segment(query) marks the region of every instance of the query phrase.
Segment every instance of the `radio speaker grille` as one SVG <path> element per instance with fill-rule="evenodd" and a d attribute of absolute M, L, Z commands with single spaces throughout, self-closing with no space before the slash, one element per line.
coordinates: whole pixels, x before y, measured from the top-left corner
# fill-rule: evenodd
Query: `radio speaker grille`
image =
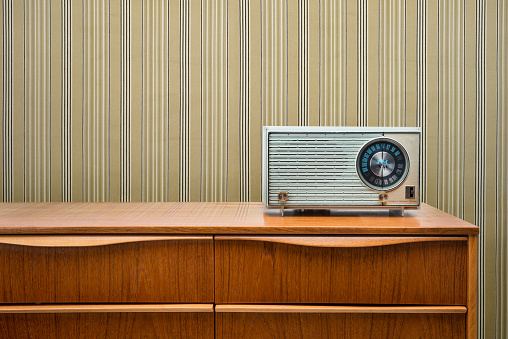
<path fill-rule="evenodd" d="M 300 206 L 313 205 L 317 206 L 336 205 L 350 206 L 361 205 L 380 205 L 377 192 L 363 185 L 357 175 L 355 166 L 357 153 L 368 140 L 383 136 L 379 133 L 357 133 L 353 139 L 351 133 L 346 134 L 338 133 L 285 133 L 273 132 L 268 134 L 268 193 L 269 205 Z M 277 196 L 280 191 L 288 192 L 288 200 L 283 203 L 279 202 Z"/>

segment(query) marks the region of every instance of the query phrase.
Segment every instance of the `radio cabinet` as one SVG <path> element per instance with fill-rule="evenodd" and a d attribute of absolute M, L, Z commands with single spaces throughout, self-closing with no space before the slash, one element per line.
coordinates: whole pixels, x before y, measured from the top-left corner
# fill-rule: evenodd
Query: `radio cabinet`
<path fill-rule="evenodd" d="M 0 204 L 0 338 L 114 338 L 137 337 L 186 338 L 378 338 L 477 338 L 477 227 L 423 204 L 421 210 L 408 212 L 405 217 L 396 217 L 383 212 L 322 215 L 318 213 L 281 217 L 278 213 L 263 213 L 263 203 L 116 203 L 20 204 Z"/>

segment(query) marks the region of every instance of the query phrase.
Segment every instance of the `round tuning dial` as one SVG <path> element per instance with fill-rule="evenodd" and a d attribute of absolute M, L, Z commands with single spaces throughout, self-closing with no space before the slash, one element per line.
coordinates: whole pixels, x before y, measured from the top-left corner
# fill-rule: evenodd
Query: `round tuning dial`
<path fill-rule="evenodd" d="M 388 191 L 393 189 L 400 185 L 406 178 L 409 170 L 409 158 L 404 147 L 394 140 L 386 137 L 381 137 L 370 141 L 365 144 L 358 154 L 356 168 L 361 181 L 367 186 L 378 191 Z"/>

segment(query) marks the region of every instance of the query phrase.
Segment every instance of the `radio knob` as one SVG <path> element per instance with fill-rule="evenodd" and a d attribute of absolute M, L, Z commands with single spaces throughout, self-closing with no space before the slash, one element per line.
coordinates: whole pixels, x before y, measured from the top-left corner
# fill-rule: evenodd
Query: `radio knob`
<path fill-rule="evenodd" d="M 288 198 L 288 193 L 284 191 L 280 191 L 282 192 L 279 192 L 277 197 L 279 202 L 282 203 L 286 202 L 287 201 L 289 197 Z"/>
<path fill-rule="evenodd" d="M 381 203 L 384 204 L 388 201 L 388 197 L 389 198 L 387 193 L 381 192 L 383 193 L 379 193 L 378 198 Z"/>

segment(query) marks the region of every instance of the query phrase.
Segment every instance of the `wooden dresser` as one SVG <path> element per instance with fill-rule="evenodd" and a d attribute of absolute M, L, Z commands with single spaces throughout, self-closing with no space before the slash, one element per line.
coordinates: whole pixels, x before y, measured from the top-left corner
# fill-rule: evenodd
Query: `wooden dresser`
<path fill-rule="evenodd" d="M 311 212 L 281 216 L 279 211 L 264 212 L 261 203 L 2 203 L 0 207 L 0 338 L 284 338 L 477 338 L 477 227 L 424 204 L 419 211 L 406 211 L 406 217 L 392 216 L 385 212 Z"/>

